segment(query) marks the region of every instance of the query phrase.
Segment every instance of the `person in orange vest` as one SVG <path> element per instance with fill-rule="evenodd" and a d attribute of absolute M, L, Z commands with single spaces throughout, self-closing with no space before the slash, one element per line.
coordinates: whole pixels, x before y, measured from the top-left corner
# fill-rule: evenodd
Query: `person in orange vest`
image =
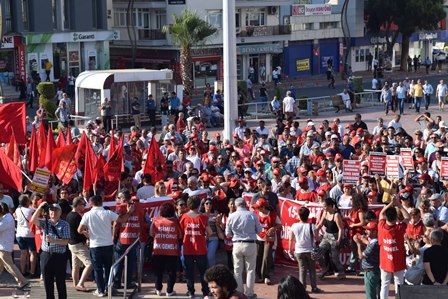
<path fill-rule="evenodd" d="M 173 290 L 176 279 L 176 274 L 180 252 L 179 240 L 183 237 L 180 229 L 178 220 L 175 213 L 175 206 L 171 203 L 164 203 L 160 209 L 160 216 L 153 219 L 152 225 L 150 231 L 150 235 L 154 238 L 153 245 L 153 264 L 156 276 L 155 292 L 157 296 L 161 296 L 163 275 L 166 269 L 168 273 L 168 280 L 166 292 L 166 296 L 173 296 L 177 293 Z"/>

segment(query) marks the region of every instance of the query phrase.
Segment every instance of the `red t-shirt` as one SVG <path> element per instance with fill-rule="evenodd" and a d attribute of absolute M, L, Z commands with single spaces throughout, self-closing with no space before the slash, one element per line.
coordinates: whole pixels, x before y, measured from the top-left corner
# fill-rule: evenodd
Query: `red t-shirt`
<path fill-rule="evenodd" d="M 408 223 L 406 230 L 406 234 L 412 239 L 416 239 L 420 236 L 423 236 L 424 234 L 425 228 L 423 223 L 421 219 L 416 223 L 414 224 Z"/>
<path fill-rule="evenodd" d="M 208 220 L 208 216 L 200 214 L 194 217 L 190 216 L 189 213 L 186 213 L 181 216 L 179 223 L 182 230 L 184 234 L 183 239 L 183 251 L 184 255 L 207 255 L 206 234 L 206 228 Z"/>
<path fill-rule="evenodd" d="M 178 221 L 177 219 L 170 219 L 162 217 L 154 217 L 153 220 L 153 230 L 154 236 L 153 255 L 161 255 L 176 256 L 180 256 L 179 239 L 181 233 Z"/>
<path fill-rule="evenodd" d="M 361 209 L 358 209 L 358 210 L 350 212 L 350 222 L 353 224 L 357 224 L 361 222 L 359 215 L 360 211 L 362 213 L 366 212 Z M 350 228 L 349 233 L 350 238 L 352 239 L 354 235 L 362 235 L 363 231 L 363 228 L 361 227 L 352 227 L 354 228 Z"/>
<path fill-rule="evenodd" d="M 296 191 L 296 200 L 300 201 L 304 201 L 315 202 L 317 197 L 317 195 L 316 191 L 312 190 L 309 192 L 308 192 L 301 189 Z"/>
<path fill-rule="evenodd" d="M 226 235 L 224 241 L 224 247 L 226 251 L 230 251 L 234 248 L 233 247 L 232 237 L 230 237 Z M 229 216 L 225 214 L 224 214 L 223 218 L 222 222 L 223 220 L 224 225 L 226 225 Z"/>
<path fill-rule="evenodd" d="M 263 230 L 259 233 L 258 232 L 258 236 L 264 240 L 265 240 L 267 245 L 272 245 L 275 243 L 272 241 L 266 241 L 266 237 L 267 231 L 271 228 L 275 226 L 276 222 L 277 216 L 276 212 L 272 211 L 270 211 L 269 215 L 265 216 L 261 216 L 259 211 L 257 210 L 254 211 L 258 218 L 260 222 L 261 226 Z"/>
<path fill-rule="evenodd" d="M 380 268 L 388 272 L 395 272 L 407 269 L 406 268 L 406 252 L 404 244 L 404 235 L 406 231 L 407 223 L 402 223 L 391 226 L 388 225 L 385 220 L 380 220 L 378 228 L 378 240 L 380 247 Z"/>
<path fill-rule="evenodd" d="M 125 223 L 120 223 L 120 234 L 119 232 L 120 243 L 126 245 L 130 245 L 138 238 L 139 238 L 142 231 L 144 227 L 144 216 L 145 212 L 143 208 L 136 201 L 135 205 L 135 209 L 133 213 L 129 217 Z M 128 204 L 118 204 L 117 207 L 117 212 L 119 216 L 126 214 Z"/>

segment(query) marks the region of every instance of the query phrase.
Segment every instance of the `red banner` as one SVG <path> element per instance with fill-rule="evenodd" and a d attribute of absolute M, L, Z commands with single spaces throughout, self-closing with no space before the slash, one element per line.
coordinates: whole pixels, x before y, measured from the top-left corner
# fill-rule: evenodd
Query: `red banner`
<path fill-rule="evenodd" d="M 15 101 L 14 103 L 0 104 L 0 143 L 8 143 L 11 135 L 14 131 L 16 142 L 19 144 L 27 144 L 26 131 L 26 108 L 24 102 L 19 103 Z"/>
<path fill-rule="evenodd" d="M 358 160 L 343 160 L 343 182 L 346 183 L 356 183 L 359 181 L 360 175 L 360 168 L 361 162 Z"/>
<path fill-rule="evenodd" d="M 9 158 L 7 156 L 3 150 L 0 150 L 0 183 L 2 183 L 4 187 L 13 188 L 22 193 L 22 175 L 21 171 L 17 165 Z"/>
<path fill-rule="evenodd" d="M 448 180 L 448 157 L 442 157 L 441 165 L 440 176 L 442 179 L 447 180 Z"/>
<path fill-rule="evenodd" d="M 399 170 L 399 156 L 395 155 L 387 155 L 386 160 L 386 173 L 388 177 L 397 178 L 398 180 L 400 171 Z"/>
<path fill-rule="evenodd" d="M 174 200 L 170 197 L 169 196 L 165 196 L 165 197 L 156 198 L 152 198 L 138 201 L 140 202 L 140 206 L 147 210 L 146 212 L 150 218 L 156 217 L 160 216 L 160 207 L 165 203 L 170 202 L 174 204 L 175 204 Z M 104 202 L 103 205 L 108 207 L 113 210 L 114 209 L 116 205 L 116 201 L 112 201 L 108 202 Z"/>
<path fill-rule="evenodd" d="M 75 155 L 77 147 L 77 143 L 73 145 L 67 145 L 58 149 L 54 150 L 52 160 L 52 167 L 51 171 L 65 184 L 67 184 L 70 182 L 77 170 L 77 167 L 75 159 Z"/>
<path fill-rule="evenodd" d="M 412 151 L 411 148 L 402 148 L 400 151 L 401 156 L 402 160 L 402 164 L 405 169 L 415 170 L 414 169 L 414 163 L 412 155 Z"/>
<path fill-rule="evenodd" d="M 370 152 L 370 154 L 369 169 L 371 174 L 375 174 L 384 175 L 386 170 L 386 153 L 378 152 Z"/>

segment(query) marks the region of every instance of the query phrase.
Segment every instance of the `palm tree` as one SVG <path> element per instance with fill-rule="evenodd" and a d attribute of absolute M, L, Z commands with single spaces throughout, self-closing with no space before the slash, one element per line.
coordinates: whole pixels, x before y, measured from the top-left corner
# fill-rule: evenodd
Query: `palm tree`
<path fill-rule="evenodd" d="M 185 91 L 191 93 L 193 89 L 193 81 L 192 77 L 193 71 L 193 64 L 191 54 L 191 48 L 205 44 L 207 38 L 211 36 L 217 32 L 217 29 L 204 20 L 199 17 L 196 12 L 192 12 L 188 10 L 184 10 L 182 15 L 173 14 L 174 24 L 165 25 L 161 30 L 165 33 L 169 32 L 171 34 L 173 45 L 180 47 L 180 59 L 182 83 Z"/>

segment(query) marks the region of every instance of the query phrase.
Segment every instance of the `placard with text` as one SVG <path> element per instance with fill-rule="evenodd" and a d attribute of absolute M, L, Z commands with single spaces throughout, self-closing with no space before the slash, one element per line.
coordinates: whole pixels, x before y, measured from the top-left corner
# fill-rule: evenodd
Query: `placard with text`
<path fill-rule="evenodd" d="M 380 152 L 370 152 L 369 163 L 369 169 L 371 174 L 385 175 L 386 167 L 386 153 Z"/>

